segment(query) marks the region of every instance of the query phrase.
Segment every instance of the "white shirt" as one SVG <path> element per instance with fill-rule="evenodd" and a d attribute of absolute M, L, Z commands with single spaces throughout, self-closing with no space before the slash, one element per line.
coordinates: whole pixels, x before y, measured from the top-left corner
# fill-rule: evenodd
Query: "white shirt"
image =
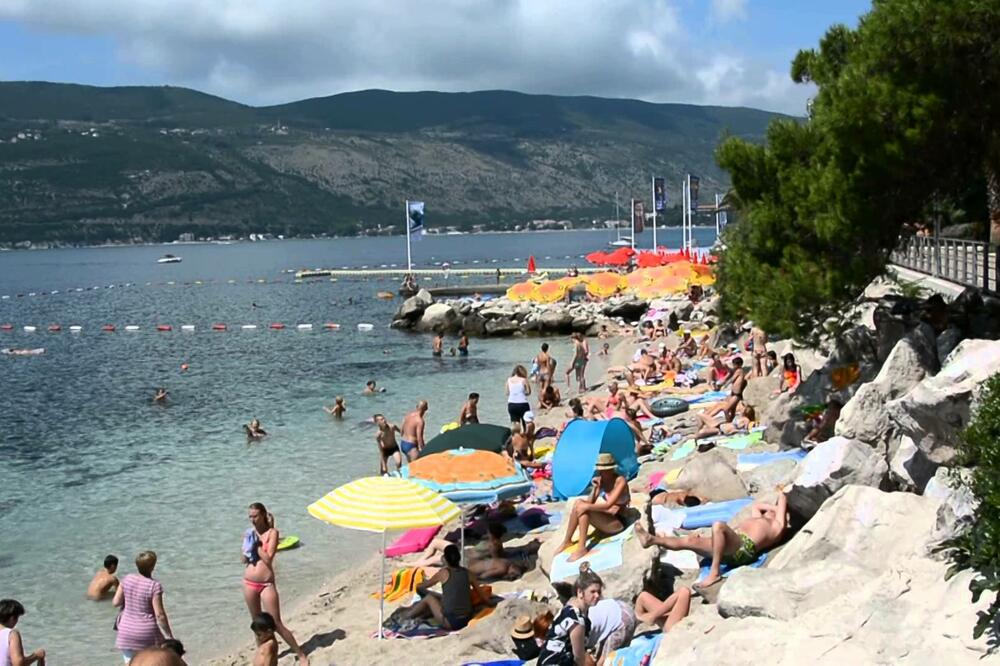
<path fill-rule="evenodd" d="M 591 627 L 587 637 L 588 647 L 595 648 L 601 644 L 617 629 L 622 625 L 622 607 L 616 599 L 603 599 L 588 610 L 588 617 L 591 623 Z"/>
<path fill-rule="evenodd" d="M 516 404 L 529 403 L 528 399 L 525 393 L 525 379 L 518 377 L 511 377 L 507 379 L 508 395 L 508 402 Z"/>

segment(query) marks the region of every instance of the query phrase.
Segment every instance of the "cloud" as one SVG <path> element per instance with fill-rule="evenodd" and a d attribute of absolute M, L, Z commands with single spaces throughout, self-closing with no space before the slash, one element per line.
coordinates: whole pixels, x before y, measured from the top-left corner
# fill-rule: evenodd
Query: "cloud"
<path fill-rule="evenodd" d="M 747 10 L 748 0 L 711 0 L 710 16 L 718 23 L 724 23 L 736 20 L 744 20 L 748 17 Z"/>
<path fill-rule="evenodd" d="M 802 99 L 780 86 L 767 87 L 770 97 L 741 81 L 766 82 L 767 68 L 732 55 L 704 66 L 697 38 L 684 24 L 677 0 L 439 0 L 433 3 L 400 3 L 394 0 L 369 0 L 355 3 L 320 0 L 65 0 L 0 0 L 0 19 L 13 20 L 40 31 L 107 36 L 115 42 L 120 60 L 149 74 L 149 80 L 189 86 L 249 103 L 266 104 L 365 88 L 456 91 L 507 88 L 531 93 L 580 94 L 698 103 L 755 104 L 769 109 L 803 113 Z M 734 16 L 744 9 L 743 1 L 714 0 L 712 9 Z"/>

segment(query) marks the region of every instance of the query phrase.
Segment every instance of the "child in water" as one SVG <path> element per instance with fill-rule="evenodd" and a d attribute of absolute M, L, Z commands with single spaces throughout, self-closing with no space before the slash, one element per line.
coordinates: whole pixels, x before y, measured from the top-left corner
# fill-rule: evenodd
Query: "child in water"
<path fill-rule="evenodd" d="M 337 396 L 332 407 L 324 407 L 325 411 L 337 419 L 342 419 L 346 411 L 346 407 L 343 396 Z"/>

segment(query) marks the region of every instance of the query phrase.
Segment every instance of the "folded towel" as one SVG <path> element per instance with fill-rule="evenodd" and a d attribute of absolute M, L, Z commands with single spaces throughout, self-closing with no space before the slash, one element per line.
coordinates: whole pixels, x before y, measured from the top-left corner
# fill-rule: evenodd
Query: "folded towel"
<path fill-rule="evenodd" d="M 396 571 L 391 575 L 390 579 L 386 584 L 383 592 L 386 601 L 395 602 L 415 592 L 417 586 L 424 581 L 425 575 L 422 569 L 417 567 L 406 567 Z M 379 598 L 379 593 L 375 592 L 370 595 L 373 598 Z"/>
<path fill-rule="evenodd" d="M 650 490 L 658 487 L 661 481 L 666 474 L 666 471 L 661 470 L 652 473 L 649 478 L 648 482 L 648 486 Z"/>
<path fill-rule="evenodd" d="M 659 558 L 661 563 L 668 564 L 682 571 L 689 571 L 700 570 L 699 557 L 695 552 L 688 550 L 672 551 L 674 550 L 664 550 Z"/>

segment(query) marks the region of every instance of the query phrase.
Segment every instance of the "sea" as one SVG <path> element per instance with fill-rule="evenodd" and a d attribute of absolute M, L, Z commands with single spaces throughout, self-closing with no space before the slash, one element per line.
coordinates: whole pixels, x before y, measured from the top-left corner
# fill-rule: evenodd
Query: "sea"
<path fill-rule="evenodd" d="M 119 556 L 121 576 L 134 571 L 134 557 L 143 550 L 155 550 L 167 614 L 193 665 L 249 642 L 248 615 L 242 599 L 240 550 L 249 502 L 263 502 L 275 516 L 282 535 L 299 535 L 302 546 L 278 557 L 278 585 L 286 612 L 331 577 L 376 553 L 380 537 L 330 526 L 309 516 L 305 506 L 346 481 L 378 472 L 378 458 L 370 417 L 379 411 L 396 423 L 421 399 L 429 400 L 428 435 L 455 419 L 469 391 L 480 392 L 482 421 L 505 423 L 504 380 L 514 364 L 529 362 L 539 343 L 533 339 L 472 340 L 469 357 L 431 357 L 429 337 L 387 328 L 400 299 L 378 299 L 378 291 L 396 291 L 398 278 L 295 280 L 294 270 L 305 268 L 374 268 L 406 265 L 403 237 L 386 237 L 90 248 L 0 252 L 0 321 L 15 327 L 0 333 L 0 347 L 45 348 L 37 357 L 0 356 L 0 598 L 18 598 L 28 611 L 19 624 L 27 649 L 46 648 L 50 664 L 118 664 L 111 604 L 85 600 L 86 585 L 107 554 Z M 584 254 L 608 247 L 608 231 L 428 235 L 412 243 L 415 267 L 452 266 L 448 276 L 422 281 L 426 287 L 494 281 L 496 277 L 462 278 L 462 267 L 522 267 L 532 255 L 540 268 L 585 264 Z M 263 442 L 247 443 L 241 425 L 256 417 L 270 434 Z M 339 395 L 346 397 L 347 417 L 337 422 L 321 409 Z M 679 230 L 659 230 L 660 244 L 679 246 Z M 714 229 L 695 229 L 695 240 L 704 248 L 714 241 Z M 387 390 L 373 397 L 360 394 L 369 378 Z M 556 357 L 570 355 L 569 341 L 552 341 Z M 151 401 L 157 386 L 171 394 L 166 405 Z M 165 252 L 183 257 L 182 263 L 157 264 Z M 358 323 L 373 323 L 372 331 L 359 331 Z M 228 331 L 211 330 L 215 323 L 226 323 Z"/>

